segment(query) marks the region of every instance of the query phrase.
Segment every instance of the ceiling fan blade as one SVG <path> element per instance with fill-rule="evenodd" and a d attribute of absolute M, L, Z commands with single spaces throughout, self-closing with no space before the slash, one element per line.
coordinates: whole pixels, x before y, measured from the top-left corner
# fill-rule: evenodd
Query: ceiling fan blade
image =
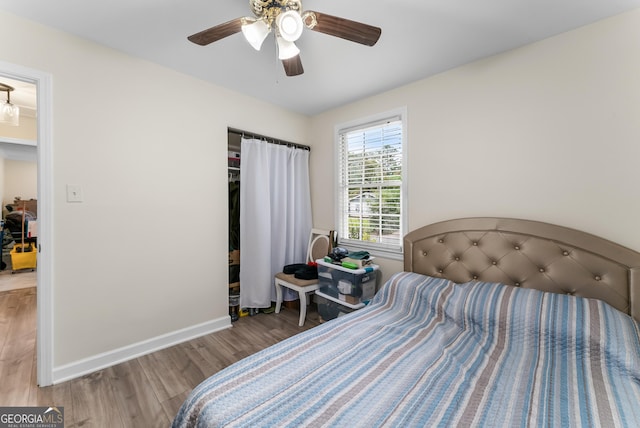
<path fill-rule="evenodd" d="M 238 18 L 216 26 L 192 35 L 188 37 L 188 40 L 199 45 L 204 46 L 239 32 L 241 31 L 244 20 L 243 18 Z"/>
<path fill-rule="evenodd" d="M 377 27 L 346 19 L 314 11 L 309 11 L 304 14 L 306 18 L 305 23 L 309 29 L 326 34 L 338 37 L 368 46 L 372 46 L 376 44 L 381 34 L 381 29 Z M 316 24 L 313 26 L 313 17 L 307 17 L 307 14 L 315 15 Z"/>
<path fill-rule="evenodd" d="M 300 75 L 304 73 L 304 71 L 301 60 L 300 55 L 296 55 L 296 56 L 289 59 L 283 60 L 282 61 L 285 71 L 286 75 L 290 77 Z"/>

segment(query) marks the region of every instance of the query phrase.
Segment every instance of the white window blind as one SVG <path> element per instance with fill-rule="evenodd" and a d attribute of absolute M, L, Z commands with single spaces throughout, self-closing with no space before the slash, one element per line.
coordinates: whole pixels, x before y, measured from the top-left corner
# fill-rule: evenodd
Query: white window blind
<path fill-rule="evenodd" d="M 396 252 L 402 251 L 403 227 L 402 221 L 403 175 L 403 123 L 401 117 L 396 116 L 384 120 L 344 129 L 338 131 L 339 169 L 338 200 L 338 237 L 342 245 L 350 245 L 366 249 L 378 249 Z"/>

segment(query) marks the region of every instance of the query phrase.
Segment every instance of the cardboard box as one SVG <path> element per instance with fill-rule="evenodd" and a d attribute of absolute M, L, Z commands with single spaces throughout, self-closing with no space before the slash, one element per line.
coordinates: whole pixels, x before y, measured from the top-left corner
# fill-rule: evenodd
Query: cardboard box
<path fill-rule="evenodd" d="M 360 297 L 353 296 L 351 295 L 339 294 L 338 298 L 340 300 L 350 304 L 355 305 L 362 302 L 362 298 Z"/>

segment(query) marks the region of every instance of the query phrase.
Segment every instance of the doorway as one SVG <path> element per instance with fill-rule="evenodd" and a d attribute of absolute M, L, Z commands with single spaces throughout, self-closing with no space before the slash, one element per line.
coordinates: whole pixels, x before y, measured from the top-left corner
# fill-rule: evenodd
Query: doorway
<path fill-rule="evenodd" d="M 4 226 L 0 233 L 2 240 L 2 262 L 0 272 L 0 292 L 36 286 L 37 224 L 38 213 L 37 206 L 37 151 L 35 146 L 17 146 L 20 150 L 16 150 L 16 144 L 0 141 L 0 168 L 2 175 L 2 185 L 0 190 L 2 205 L 2 215 Z M 0 125 L 0 133 L 5 128 Z"/>
<path fill-rule="evenodd" d="M 53 384 L 53 329 L 52 250 L 53 246 L 52 235 L 52 197 L 53 193 L 52 160 L 52 128 L 51 124 L 52 110 L 52 78 L 50 74 L 18 65 L 0 61 L 0 79 L 12 79 L 32 86 L 35 90 L 36 98 L 34 125 L 36 129 L 35 142 L 18 134 L 12 137 L 4 138 L 5 142 L 16 145 L 35 145 L 36 149 L 37 193 L 38 215 L 37 226 L 38 230 L 37 247 L 37 268 L 36 272 L 37 302 L 36 348 L 37 382 L 41 387 Z M 12 102 L 17 102 L 16 96 L 13 96 Z"/>

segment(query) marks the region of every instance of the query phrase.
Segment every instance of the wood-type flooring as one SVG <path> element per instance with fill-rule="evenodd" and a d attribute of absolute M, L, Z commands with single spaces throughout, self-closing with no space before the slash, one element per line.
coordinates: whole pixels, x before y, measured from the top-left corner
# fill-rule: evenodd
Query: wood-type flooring
<path fill-rule="evenodd" d="M 232 363 L 319 323 L 318 313 L 311 307 L 304 327 L 298 327 L 298 310 L 283 308 L 280 314 L 259 314 L 253 317 L 243 317 L 233 323 L 233 327 L 137 358 L 61 384 L 41 388 L 36 385 L 36 287 L 0 292 L 0 406 L 64 406 L 65 428 L 86 427 L 150 427 L 168 427 L 188 393 L 201 381 Z"/>

